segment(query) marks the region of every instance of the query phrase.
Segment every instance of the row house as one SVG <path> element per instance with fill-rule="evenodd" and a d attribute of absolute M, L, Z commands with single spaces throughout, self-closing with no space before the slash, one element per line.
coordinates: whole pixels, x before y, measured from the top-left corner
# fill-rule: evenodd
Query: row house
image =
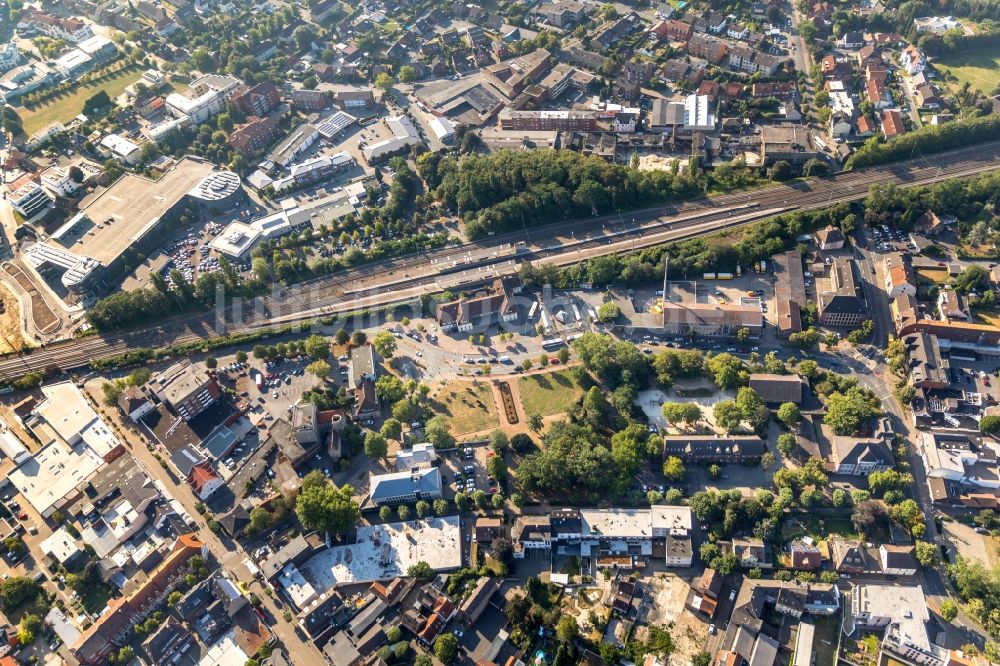
<path fill-rule="evenodd" d="M 723 40 L 709 35 L 697 33 L 692 35 L 687 44 L 686 49 L 689 55 L 707 60 L 709 63 L 717 65 L 721 63 L 728 51 L 728 44 Z"/>
<path fill-rule="evenodd" d="M 674 19 L 669 19 L 658 24 L 653 28 L 653 32 L 659 40 L 668 39 L 675 41 L 687 42 L 692 36 L 694 29 L 690 23 Z"/>
<path fill-rule="evenodd" d="M 234 128 L 226 142 L 235 149 L 244 154 L 254 153 L 265 149 L 280 137 L 279 115 L 274 115 L 265 117 L 249 116 L 246 123 Z"/>
<path fill-rule="evenodd" d="M 235 106 L 245 114 L 254 116 L 263 117 L 271 113 L 281 103 L 281 93 L 275 85 L 269 82 L 262 82 L 233 96 L 232 101 Z"/>

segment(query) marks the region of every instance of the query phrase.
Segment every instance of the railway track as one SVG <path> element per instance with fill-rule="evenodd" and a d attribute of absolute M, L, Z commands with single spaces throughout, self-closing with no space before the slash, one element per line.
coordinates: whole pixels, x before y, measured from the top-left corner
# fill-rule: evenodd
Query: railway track
<path fill-rule="evenodd" d="M 561 222 L 530 230 L 502 234 L 482 242 L 468 243 L 376 262 L 344 273 L 320 278 L 280 290 L 246 305 L 240 321 L 225 321 L 225 333 L 250 331 L 279 322 L 356 309 L 360 293 L 369 301 L 385 306 L 414 297 L 400 297 L 402 283 L 411 291 L 422 288 L 433 292 L 441 273 L 454 273 L 454 267 L 440 270 L 456 257 L 469 256 L 469 263 L 459 268 L 489 268 L 497 262 L 510 260 L 500 249 L 527 240 L 526 251 L 516 253 L 517 259 L 536 261 L 564 258 L 566 262 L 619 251 L 626 240 L 635 249 L 742 225 L 775 213 L 863 200 L 871 184 L 891 182 L 903 187 L 925 185 L 945 179 L 972 176 L 1000 168 L 1000 142 L 943 153 L 928 158 L 829 177 L 628 212 L 628 221 L 618 213 L 589 220 Z M 177 317 L 163 324 L 125 332 L 53 343 L 29 353 L 0 358 L 0 378 L 5 379 L 54 367 L 69 369 L 140 347 L 155 348 L 218 336 L 214 313 Z M 751 209 L 762 211 L 758 216 L 748 213 Z"/>

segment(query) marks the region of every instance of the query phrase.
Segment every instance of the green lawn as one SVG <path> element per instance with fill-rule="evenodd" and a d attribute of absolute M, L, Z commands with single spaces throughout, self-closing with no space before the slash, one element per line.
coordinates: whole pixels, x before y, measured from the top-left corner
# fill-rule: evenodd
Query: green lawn
<path fill-rule="evenodd" d="M 956 88 L 960 86 L 966 81 L 973 87 L 988 94 L 1000 83 L 1000 54 L 995 48 L 987 47 L 980 49 L 962 51 L 942 56 L 934 60 L 934 64 L 937 69 L 954 77 L 958 81 L 950 81 Z"/>
<path fill-rule="evenodd" d="M 141 78 L 143 71 L 138 67 L 126 68 L 110 77 L 94 83 L 81 86 L 60 96 L 53 97 L 44 103 L 28 109 L 18 109 L 18 114 L 21 118 L 24 131 L 28 137 L 56 122 L 67 122 L 82 112 L 85 101 L 102 89 L 113 99 L 124 92 L 125 88 Z"/>
<path fill-rule="evenodd" d="M 481 381 L 456 381 L 444 386 L 433 398 L 432 410 L 447 417 L 451 424 L 451 430 L 456 436 L 499 427 L 499 419 L 490 383 Z"/>
<path fill-rule="evenodd" d="M 824 540 L 831 535 L 837 534 L 846 538 L 857 538 L 858 536 L 849 516 L 818 516 L 811 514 L 795 514 L 794 518 L 786 520 L 782 523 L 781 534 L 783 540 L 788 540 L 808 536 L 812 537 L 816 542 Z"/>
<path fill-rule="evenodd" d="M 583 395 L 583 390 L 573 377 L 571 372 L 566 369 L 554 372 L 523 377 L 518 380 L 518 387 L 525 414 L 537 413 L 544 416 L 563 413 L 567 411 L 571 405 Z"/>

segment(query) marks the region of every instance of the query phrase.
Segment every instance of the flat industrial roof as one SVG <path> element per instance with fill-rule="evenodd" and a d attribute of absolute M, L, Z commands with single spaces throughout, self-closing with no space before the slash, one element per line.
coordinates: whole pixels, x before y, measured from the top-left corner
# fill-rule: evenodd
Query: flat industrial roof
<path fill-rule="evenodd" d="M 458 516 L 358 527 L 356 543 L 329 548 L 318 553 L 298 568 L 319 595 L 336 586 L 389 579 L 404 575 L 412 565 L 424 560 L 434 571 L 457 569 L 462 565 L 461 534 Z"/>
<path fill-rule="evenodd" d="M 96 455 L 104 457 L 121 444 L 116 436 L 86 401 L 76 386 L 70 381 L 46 386 L 41 389 L 45 399 L 36 406 L 35 411 L 65 443 L 73 445 L 81 439 Z"/>
<path fill-rule="evenodd" d="M 81 444 L 71 448 L 60 442 L 52 442 L 38 451 L 35 455 L 10 473 L 9 480 L 37 511 L 46 518 L 63 504 L 63 500 L 79 485 L 104 464 L 104 460 L 95 454 L 86 446 Z"/>
<path fill-rule="evenodd" d="M 212 164 L 185 156 L 169 171 L 156 181 L 134 174 L 126 174 L 103 192 L 85 202 L 78 214 L 54 233 L 48 243 L 65 248 L 76 254 L 92 258 L 106 266 L 111 264 L 126 250 L 144 236 L 148 228 L 207 176 L 213 172 Z"/>

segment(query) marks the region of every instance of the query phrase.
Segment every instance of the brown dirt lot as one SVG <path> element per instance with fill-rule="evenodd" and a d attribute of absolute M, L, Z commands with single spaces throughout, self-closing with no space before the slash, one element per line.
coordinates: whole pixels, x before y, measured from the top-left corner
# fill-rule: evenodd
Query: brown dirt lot
<path fill-rule="evenodd" d="M 0 284 L 0 353 L 5 354 L 22 350 L 27 346 L 21 326 L 20 303 L 12 291 L 6 285 Z"/>
<path fill-rule="evenodd" d="M 30 308 L 32 318 L 36 327 L 43 332 L 49 332 L 58 326 L 59 320 L 50 308 L 34 284 L 21 268 L 15 264 L 8 262 L 3 265 L 4 270 L 17 281 L 22 290 L 29 295 L 31 301 Z"/>
<path fill-rule="evenodd" d="M 690 666 L 693 656 L 704 649 L 708 636 L 708 624 L 697 617 L 684 607 L 690 588 L 685 580 L 673 574 L 648 578 L 649 589 L 647 598 L 642 607 L 638 624 L 664 626 L 671 625 L 670 633 L 674 642 L 675 650 L 671 657 L 671 663 L 677 666 Z M 644 638 L 641 626 L 636 632 L 636 638 L 640 640 Z"/>

